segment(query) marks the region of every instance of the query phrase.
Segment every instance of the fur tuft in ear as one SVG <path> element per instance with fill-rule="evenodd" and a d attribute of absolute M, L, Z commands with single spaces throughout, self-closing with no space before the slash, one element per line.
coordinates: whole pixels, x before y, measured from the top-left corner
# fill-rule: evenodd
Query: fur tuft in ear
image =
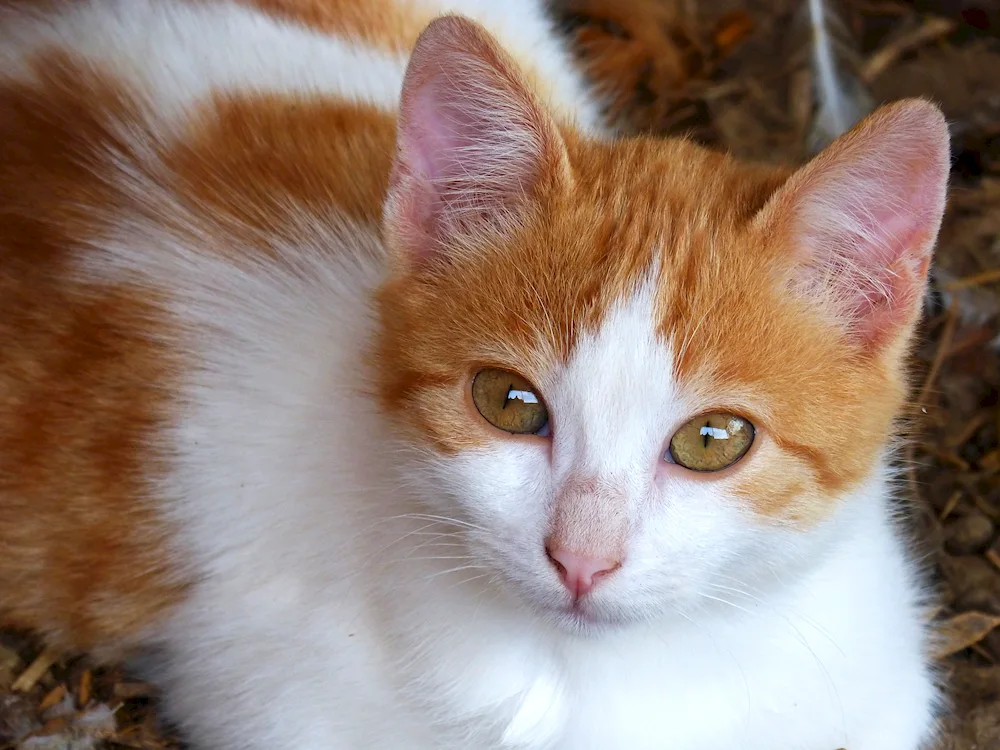
<path fill-rule="evenodd" d="M 552 119 L 544 112 L 513 61 L 480 26 L 464 18 L 449 16 L 432 21 L 416 43 L 404 80 L 397 137 L 397 147 L 384 214 L 386 237 L 397 258 L 407 265 L 425 261 L 448 249 L 455 250 L 485 236 L 504 236 L 519 224 L 537 192 L 568 174 L 568 162 L 563 141 Z"/>
<path fill-rule="evenodd" d="M 835 314 L 862 350 L 877 351 L 909 332 L 918 316 L 934 247 L 944 211 L 949 167 L 949 136 L 946 121 L 938 108 L 923 100 L 906 100 L 880 109 L 802 168 L 774 195 L 759 217 L 766 234 L 790 247 L 797 261 L 793 270 L 792 287 L 832 307 Z"/>

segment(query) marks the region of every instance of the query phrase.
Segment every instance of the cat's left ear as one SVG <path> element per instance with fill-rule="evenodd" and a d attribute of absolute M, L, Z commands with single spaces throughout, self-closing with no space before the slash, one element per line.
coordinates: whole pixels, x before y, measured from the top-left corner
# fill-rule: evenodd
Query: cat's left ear
<path fill-rule="evenodd" d="M 384 212 L 385 236 L 398 261 L 411 268 L 479 244 L 504 241 L 523 222 L 537 197 L 549 187 L 569 179 L 569 162 L 562 136 L 510 56 L 479 25 L 458 16 L 445 16 L 432 22 L 417 41 L 404 78 L 397 134 L 397 145 Z"/>
<path fill-rule="evenodd" d="M 878 110 L 795 174 L 778 190 L 756 219 L 768 240 L 783 242 L 793 257 L 788 283 L 792 293 L 804 293 L 831 312 L 861 349 L 874 354 L 909 331 L 919 315 L 933 251 L 944 212 L 949 166 L 949 132 L 940 109 L 923 100 L 907 100 Z"/>

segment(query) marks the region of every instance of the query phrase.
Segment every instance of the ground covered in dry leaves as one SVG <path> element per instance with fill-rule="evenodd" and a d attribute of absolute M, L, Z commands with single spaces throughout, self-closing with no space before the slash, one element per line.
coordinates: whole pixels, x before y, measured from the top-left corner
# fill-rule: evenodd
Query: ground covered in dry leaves
<path fill-rule="evenodd" d="M 1000 332 L 1000 0 L 845 0 L 840 4 L 849 38 L 856 42 L 856 70 L 878 102 L 919 94 L 940 102 L 952 124 L 954 164 L 950 206 L 937 257 L 935 292 L 915 357 L 916 382 L 909 413 L 913 433 L 904 468 L 914 503 L 913 529 L 942 593 L 938 616 L 943 637 L 938 657 L 955 699 L 942 750 L 1000 750 L 1000 374 L 1000 359 L 993 344 Z M 558 18 L 595 82 L 606 90 L 613 115 L 624 130 L 685 134 L 750 159 L 801 161 L 811 116 L 811 78 L 807 63 L 808 37 L 795 17 L 805 0 L 553 0 Z M 60 662 L 27 636 L 0 633 L 0 750 L 88 750 L 92 748 L 178 748 L 155 726 L 155 687 L 130 679 L 120 668 L 91 669 L 83 658 Z"/>

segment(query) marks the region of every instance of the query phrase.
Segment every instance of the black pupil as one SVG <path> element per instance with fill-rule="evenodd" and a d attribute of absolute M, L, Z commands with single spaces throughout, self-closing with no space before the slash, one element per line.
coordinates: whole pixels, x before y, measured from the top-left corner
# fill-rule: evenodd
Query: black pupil
<path fill-rule="evenodd" d="M 709 420 L 705 425 L 706 430 L 703 436 L 703 448 L 707 449 L 707 447 L 711 438 L 711 423 Z"/>

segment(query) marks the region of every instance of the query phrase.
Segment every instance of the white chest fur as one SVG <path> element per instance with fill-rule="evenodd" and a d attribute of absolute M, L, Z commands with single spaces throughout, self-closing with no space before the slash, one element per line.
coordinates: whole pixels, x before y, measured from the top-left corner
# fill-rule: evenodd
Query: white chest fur
<path fill-rule="evenodd" d="M 744 586 L 713 594 L 718 600 L 690 616 L 592 637 L 569 637 L 516 613 L 507 602 L 483 602 L 454 587 L 454 598 L 397 598 L 396 618 L 409 606 L 411 615 L 393 623 L 408 627 L 390 639 L 410 655 L 396 663 L 406 675 L 415 716 L 437 725 L 438 739 L 454 730 L 456 749 L 475 736 L 477 747 L 571 750 L 683 748 L 693 750 L 800 748 L 807 750 L 884 750 L 915 747 L 920 734 L 932 723 L 934 697 L 922 656 L 924 635 L 916 615 L 917 591 L 877 487 L 845 508 L 842 528 L 830 529 L 828 552 L 808 575 L 788 587 L 776 580 L 755 590 Z"/>

